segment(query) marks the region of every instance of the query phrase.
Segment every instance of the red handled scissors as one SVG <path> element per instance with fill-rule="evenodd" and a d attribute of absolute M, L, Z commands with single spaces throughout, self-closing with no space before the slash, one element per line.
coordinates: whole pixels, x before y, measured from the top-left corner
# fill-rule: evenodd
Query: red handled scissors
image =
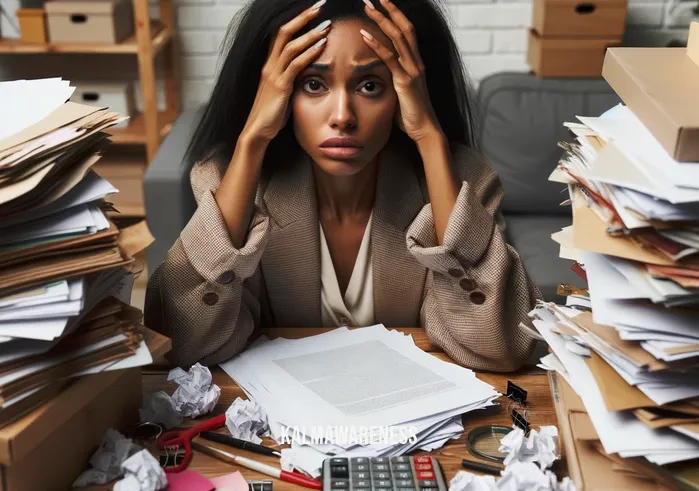
<path fill-rule="evenodd" d="M 174 447 L 178 448 L 183 447 L 185 451 L 184 457 L 178 465 L 171 467 L 164 467 L 165 472 L 170 473 L 180 472 L 186 469 L 192 457 L 191 441 L 202 432 L 214 430 L 223 427 L 225 424 L 226 418 L 225 413 L 202 422 L 191 428 L 166 432 L 159 436 L 156 442 L 157 447 L 161 449 L 166 449 Z"/>

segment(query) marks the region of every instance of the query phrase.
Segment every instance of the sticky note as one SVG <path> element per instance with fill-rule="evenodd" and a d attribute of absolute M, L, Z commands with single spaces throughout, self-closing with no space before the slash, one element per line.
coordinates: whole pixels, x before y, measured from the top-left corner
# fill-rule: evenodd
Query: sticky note
<path fill-rule="evenodd" d="M 216 490 L 244 491 L 248 491 L 249 488 L 247 482 L 240 472 L 238 471 L 211 479 L 211 481 L 214 485 Z"/>
<path fill-rule="evenodd" d="M 181 472 L 171 473 L 166 474 L 168 482 L 168 491 L 214 491 L 217 487 L 213 482 L 195 471 L 190 469 L 187 469 Z"/>

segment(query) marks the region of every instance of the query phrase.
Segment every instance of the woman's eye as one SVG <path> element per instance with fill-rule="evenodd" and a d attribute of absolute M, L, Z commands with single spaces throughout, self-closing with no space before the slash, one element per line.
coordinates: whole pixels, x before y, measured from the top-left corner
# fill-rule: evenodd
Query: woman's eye
<path fill-rule="evenodd" d="M 304 88 L 311 92 L 314 92 L 319 90 L 322 89 L 322 85 L 319 80 L 313 79 L 308 79 L 304 84 Z"/>
<path fill-rule="evenodd" d="M 369 81 L 364 84 L 363 83 L 362 89 L 368 91 L 364 93 L 374 94 L 380 91 L 380 84 L 377 83 L 373 81 Z"/>

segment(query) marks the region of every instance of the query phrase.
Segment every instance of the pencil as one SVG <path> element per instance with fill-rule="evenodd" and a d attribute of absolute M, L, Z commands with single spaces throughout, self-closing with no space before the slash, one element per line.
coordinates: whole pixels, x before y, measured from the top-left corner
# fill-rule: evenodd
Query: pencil
<path fill-rule="evenodd" d="M 296 473 L 285 471 L 252 459 L 235 455 L 223 450 L 205 444 L 197 437 L 191 441 L 192 448 L 225 462 L 232 464 L 236 464 L 287 482 L 294 483 L 312 489 L 322 489 L 322 483 L 309 477 Z"/>
<path fill-rule="evenodd" d="M 201 432 L 199 436 L 205 439 L 229 446 L 246 450 L 264 455 L 275 456 L 280 457 L 280 452 L 268 447 L 244 440 L 232 437 L 233 436 L 215 432 L 207 431 L 205 432 Z"/>

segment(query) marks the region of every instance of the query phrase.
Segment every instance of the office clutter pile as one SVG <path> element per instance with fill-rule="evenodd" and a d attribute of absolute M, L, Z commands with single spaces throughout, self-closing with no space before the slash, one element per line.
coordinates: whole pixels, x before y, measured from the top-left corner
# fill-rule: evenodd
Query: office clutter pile
<path fill-rule="evenodd" d="M 115 485 L 115 491 L 157 491 L 168 486 L 168 478 L 159 463 L 148 450 L 144 449 L 114 428 L 109 428 L 105 433 L 99 446 L 90 459 L 88 468 L 73 482 L 73 487 L 80 488 L 96 484 L 105 484 L 119 479 Z M 150 425 L 158 424 L 167 429 L 182 425 L 185 419 L 195 418 L 206 414 L 214 408 L 220 396 L 220 388 L 212 382 L 212 376 L 209 369 L 197 363 L 186 372 L 178 367 L 169 372 L 167 380 L 177 386 L 171 397 L 166 391 L 158 391 L 144 396 L 144 407 L 140 409 L 140 422 Z"/>
<path fill-rule="evenodd" d="M 229 415 L 228 427 L 239 428 L 250 414 L 264 414 L 268 425 L 259 425 L 260 431 L 266 431 L 279 444 L 291 443 L 290 448 L 282 449 L 282 463 L 286 470 L 297 470 L 314 477 L 319 477 L 323 460 L 330 456 L 390 457 L 402 455 L 416 449 L 435 450 L 462 433 L 461 417 L 464 413 L 489 406 L 500 395 L 490 385 L 479 380 L 471 370 L 440 360 L 418 348 L 410 336 L 378 325 L 359 329 L 339 328 L 326 333 L 300 339 L 259 339 L 243 352 L 220 366 L 262 410 L 234 411 Z"/>
<path fill-rule="evenodd" d="M 608 51 L 603 74 L 626 105 L 616 106 L 598 118 L 579 117 L 579 122 L 566 124 L 576 136 L 575 143 L 564 144 L 565 153 L 551 179 L 567 184 L 573 213 L 573 224 L 552 236 L 561 246 L 561 257 L 573 260 L 582 285 L 561 285 L 562 292 L 567 295 L 566 306 L 542 303 L 531 314 L 533 324 L 554 352 L 541 359 L 541 365 L 555 371 L 562 406 L 557 408 L 571 475 L 579 487 L 615 489 L 656 489 L 659 484 L 673 488 L 698 478 L 690 473 L 699 466 L 699 249 L 699 91 L 699 23 L 693 23 L 688 48 L 619 48 Z"/>
<path fill-rule="evenodd" d="M 97 444 L 108 424 L 118 424 L 139 407 L 135 403 L 140 397 L 140 376 L 137 367 L 149 364 L 166 350 L 169 341 L 141 326 L 142 313 L 129 305 L 134 276 L 143 267 L 134 257 L 148 247 L 153 240 L 144 222 L 120 230 L 107 215 L 109 196 L 119 191 L 91 170 L 109 139 L 106 130 L 121 121 L 119 115 L 103 108 L 67 102 L 74 88 L 60 78 L 0 82 L 0 372 L 0 462 L 7 477 L 27 464 L 30 451 L 51 443 L 51 437 L 76 425 L 72 416 L 99 407 L 100 417 L 90 428 L 82 428 L 74 446 L 62 453 L 64 470 L 52 469 L 43 473 L 44 478 L 62 481 L 68 486 L 86 463 L 82 460 L 82 445 Z M 41 489 L 40 476 L 24 477 L 28 489 Z M 19 445 L 22 438 L 32 439 Z"/>

